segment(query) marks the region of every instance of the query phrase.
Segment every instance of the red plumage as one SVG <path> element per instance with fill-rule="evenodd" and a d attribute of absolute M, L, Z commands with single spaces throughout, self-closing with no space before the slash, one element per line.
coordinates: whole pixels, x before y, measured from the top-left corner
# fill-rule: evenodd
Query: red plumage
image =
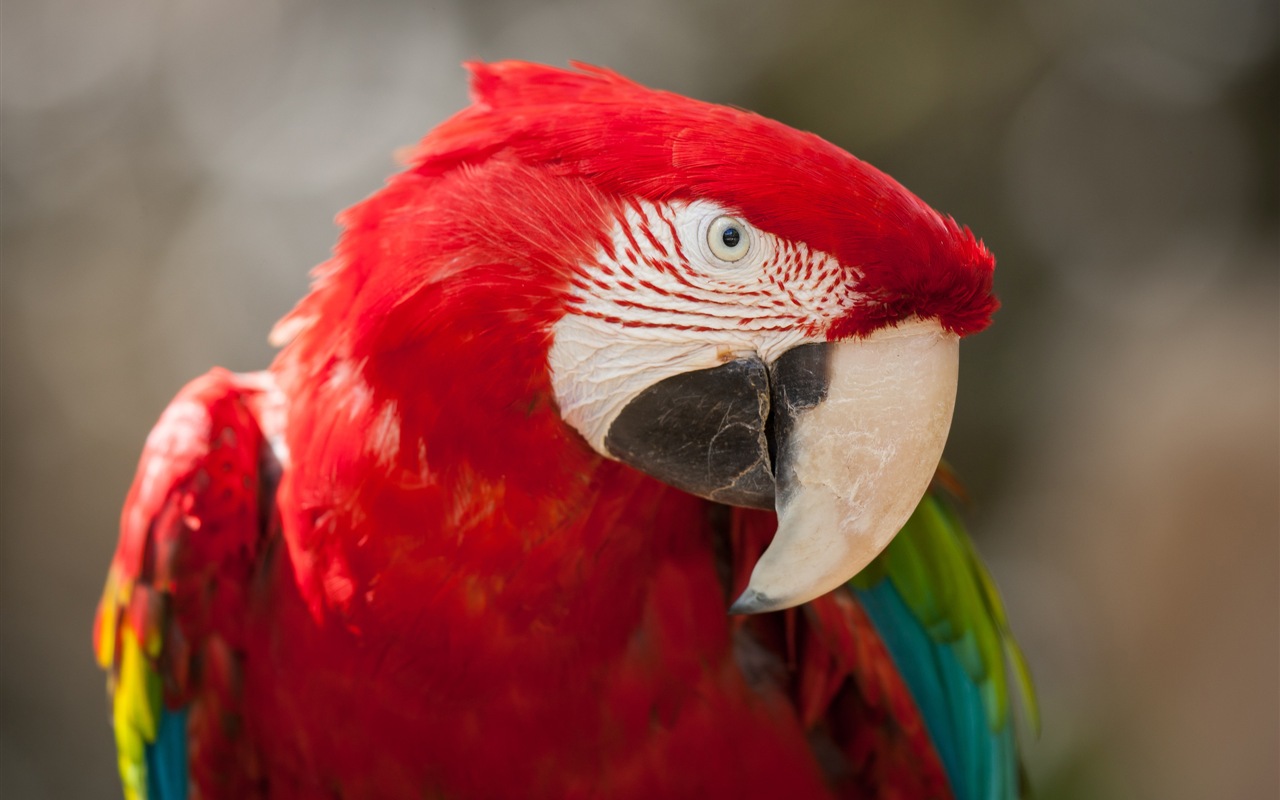
<path fill-rule="evenodd" d="M 633 198 L 657 201 L 713 198 L 777 236 L 809 243 L 859 271 L 865 292 L 858 308 L 826 332 L 834 340 L 920 314 L 963 334 L 983 328 L 993 310 L 991 257 L 980 243 L 882 173 L 818 138 L 750 114 L 643 88 L 604 70 L 564 71 L 506 62 L 472 66 L 474 104 L 429 134 L 385 188 L 339 217 L 345 229 L 333 259 L 316 270 L 313 290 L 276 330 L 287 344 L 267 376 L 237 378 L 215 372 L 183 396 L 209 409 L 235 406 L 238 461 L 226 473 L 238 521 L 209 529 L 219 511 L 198 509 L 183 520 L 171 504 L 180 495 L 205 504 L 213 494 L 185 489 L 194 470 L 220 475 L 218 432 L 181 429 L 186 445 L 148 450 L 128 505 L 116 568 L 122 581 L 165 594 L 169 617 L 163 666 L 195 676 L 166 684 L 167 702 L 211 709 L 191 724 L 193 773 L 204 796 L 342 797 L 705 797 L 946 796 L 946 781 L 907 691 L 868 620 L 850 598 L 831 594 L 799 610 L 733 622 L 724 611 L 774 530 L 774 514 L 733 510 L 682 493 L 593 451 L 559 416 L 546 368 L 551 326 L 564 312 L 575 267 L 607 243 L 606 219 Z"/>

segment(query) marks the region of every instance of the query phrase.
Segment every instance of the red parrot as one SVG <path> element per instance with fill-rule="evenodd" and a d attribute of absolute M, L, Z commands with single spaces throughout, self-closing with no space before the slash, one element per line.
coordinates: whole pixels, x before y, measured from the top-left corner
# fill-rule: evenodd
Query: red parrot
<path fill-rule="evenodd" d="M 95 625 L 96 656 L 109 673 L 121 774 L 127 798 L 291 798 L 1018 797 L 1021 784 L 1009 696 L 1019 684 L 1035 717 L 1026 671 L 991 583 L 950 507 L 931 490 L 952 415 L 960 338 L 986 327 L 995 308 L 992 256 L 979 240 L 879 171 L 816 136 L 746 112 L 642 87 L 602 68 L 471 63 L 473 104 L 429 133 L 385 187 L 338 218 L 344 228 L 333 258 L 315 270 L 312 290 L 272 333 L 281 353 L 264 373 L 209 372 L 182 389 L 150 435 L 122 515 L 121 535 Z"/>

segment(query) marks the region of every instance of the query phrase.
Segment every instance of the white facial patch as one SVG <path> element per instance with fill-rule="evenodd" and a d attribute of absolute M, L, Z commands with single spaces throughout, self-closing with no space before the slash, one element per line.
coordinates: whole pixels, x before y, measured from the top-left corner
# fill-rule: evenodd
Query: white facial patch
<path fill-rule="evenodd" d="M 739 357 L 758 355 L 766 364 L 799 343 L 823 340 L 823 332 L 858 299 L 852 285 L 858 277 L 829 255 L 759 230 L 733 211 L 707 201 L 656 204 L 635 201 L 618 212 L 608 247 L 603 245 L 592 262 L 580 265 L 573 279 L 570 310 L 554 327 L 549 360 L 553 387 L 564 419 L 576 428 L 598 452 L 608 455 L 603 442 L 617 414 L 644 389 L 672 375 L 714 367 Z"/>

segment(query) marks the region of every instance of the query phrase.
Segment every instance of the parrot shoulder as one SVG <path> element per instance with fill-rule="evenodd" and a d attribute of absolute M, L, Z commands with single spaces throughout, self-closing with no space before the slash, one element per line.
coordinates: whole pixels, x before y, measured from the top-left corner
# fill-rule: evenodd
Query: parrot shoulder
<path fill-rule="evenodd" d="M 233 744 L 221 741 L 237 720 L 238 658 L 242 654 L 249 587 L 263 549 L 272 491 L 281 467 L 262 424 L 275 418 L 278 395 L 270 377 L 263 373 L 239 375 L 217 368 L 186 385 L 170 403 L 149 435 L 122 514 L 120 537 L 93 626 L 97 662 L 107 671 L 121 776 L 127 798 L 186 798 L 192 769 L 214 768 L 209 762 L 232 756 Z M 205 764 L 188 766 L 188 754 L 198 750 Z"/>

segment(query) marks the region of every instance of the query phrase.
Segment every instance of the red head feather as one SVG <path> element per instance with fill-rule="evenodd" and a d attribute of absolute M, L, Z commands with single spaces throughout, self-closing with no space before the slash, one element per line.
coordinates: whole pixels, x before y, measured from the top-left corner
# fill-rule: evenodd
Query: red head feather
<path fill-rule="evenodd" d="M 887 175 L 819 137 L 747 112 L 646 88 L 605 69 L 580 65 L 579 73 L 520 62 L 470 63 L 474 104 L 432 132 L 409 157 L 415 173 L 435 176 L 508 149 L 524 162 L 586 179 L 606 193 L 656 201 L 707 198 L 738 211 L 760 228 L 835 256 L 842 264 L 861 273 L 860 290 L 867 300 L 827 333 L 833 339 L 869 331 L 912 315 L 939 318 L 944 327 L 964 335 L 984 329 L 998 304 L 991 292 L 994 260 L 983 244 L 949 218 L 939 214 Z"/>

